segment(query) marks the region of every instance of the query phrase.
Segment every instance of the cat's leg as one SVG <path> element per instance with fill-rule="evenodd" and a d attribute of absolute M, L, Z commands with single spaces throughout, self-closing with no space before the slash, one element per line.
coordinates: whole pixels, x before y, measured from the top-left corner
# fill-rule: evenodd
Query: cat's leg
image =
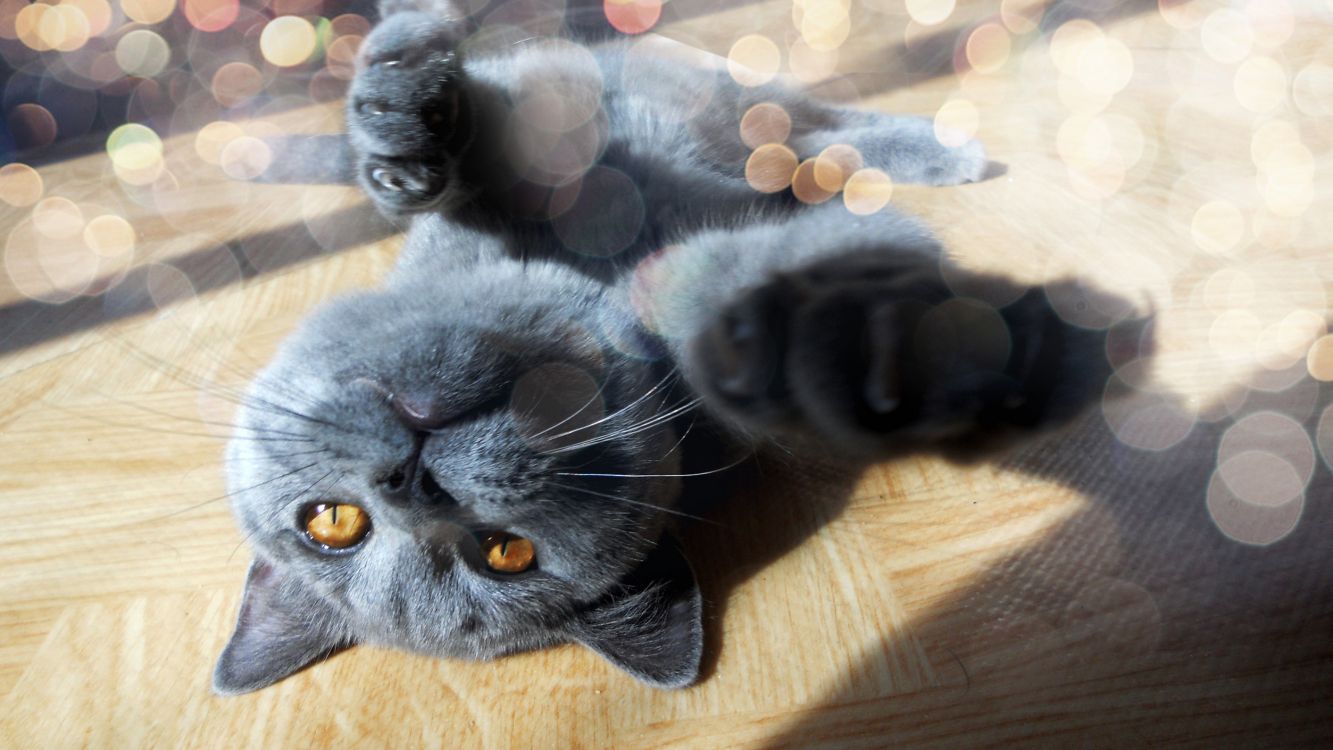
<path fill-rule="evenodd" d="M 666 339 L 688 381 L 712 409 L 742 431 L 831 446 L 840 452 L 874 457 L 905 450 L 934 449 L 961 455 L 992 446 L 1007 438 L 1061 425 L 1098 398 L 1111 371 L 1105 352 L 1107 333 L 1066 323 L 1041 287 L 1028 288 L 1006 279 L 949 268 L 938 248 L 915 221 L 889 213 L 855 218 L 839 208 L 730 232 L 708 232 L 646 264 L 641 270 L 632 293 L 648 324 Z M 993 307 L 975 298 L 1003 301 Z"/>
<path fill-rule="evenodd" d="M 844 110 L 839 125 L 796 134 L 791 144 L 802 158 L 814 157 L 830 146 L 841 144 L 851 146 L 859 152 L 865 166 L 881 169 L 897 182 L 942 186 L 978 181 L 986 174 L 989 163 L 984 147 L 978 140 L 954 133 L 938 133 L 932 120 L 910 116 L 895 116 L 882 113 Z M 948 145 L 940 140 L 939 135 L 944 135 Z"/>

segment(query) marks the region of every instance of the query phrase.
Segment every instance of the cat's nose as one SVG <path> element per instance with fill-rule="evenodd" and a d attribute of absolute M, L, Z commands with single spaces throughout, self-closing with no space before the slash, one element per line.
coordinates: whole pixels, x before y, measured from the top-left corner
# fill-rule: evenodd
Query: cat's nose
<path fill-rule="evenodd" d="M 390 403 L 399 420 L 407 427 L 415 432 L 427 432 L 438 429 L 448 423 L 454 415 L 441 407 L 437 400 L 427 394 L 395 393 L 390 399 Z"/>
<path fill-rule="evenodd" d="M 386 500 L 400 506 L 414 505 L 422 507 L 439 507 L 457 504 L 455 499 L 441 487 L 430 470 L 420 461 L 426 435 L 419 432 L 414 438 L 414 446 L 411 454 L 405 462 L 381 477 L 377 481 Z"/>

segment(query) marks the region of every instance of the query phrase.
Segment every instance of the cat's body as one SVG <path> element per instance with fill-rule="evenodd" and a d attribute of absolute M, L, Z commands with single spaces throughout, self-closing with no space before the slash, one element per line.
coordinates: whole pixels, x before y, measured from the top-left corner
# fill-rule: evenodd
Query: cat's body
<path fill-rule="evenodd" d="M 697 678 L 702 645 L 701 600 L 688 565 L 664 533 L 680 499 L 679 464 L 688 420 L 704 414 L 742 443 L 779 439 L 798 453 L 805 445 L 870 459 L 919 448 L 964 451 L 1004 434 L 1029 432 L 1063 422 L 1099 391 L 1106 373 L 1102 336 L 1061 322 L 1042 294 L 994 277 L 969 279 L 1015 301 L 998 310 L 956 296 L 945 280 L 943 251 L 921 224 L 890 209 L 856 217 L 836 201 L 813 207 L 754 191 L 745 180 L 739 121 L 752 103 L 778 100 L 794 122 L 788 142 L 802 157 L 842 142 L 900 180 L 945 183 L 977 179 L 986 164 L 979 146 L 944 149 L 924 121 L 828 108 L 781 89 L 744 89 L 717 72 L 625 67 L 623 46 L 590 53 L 543 42 L 457 63 L 458 27 L 408 12 L 391 16 L 366 42 L 367 61 L 348 100 L 357 175 L 386 213 L 418 212 L 386 288 L 334 301 L 304 324 L 254 383 L 227 457 L 237 519 L 256 553 L 236 631 L 218 664 L 214 687 L 230 694 L 267 686 L 342 644 L 373 643 L 449 657 L 484 658 L 574 639 L 654 686 L 683 686 Z M 631 235 L 619 210 L 552 215 L 551 200 L 563 200 L 559 175 L 539 176 L 553 188 L 525 208 L 513 199 L 534 193 L 511 165 L 485 173 L 495 130 L 457 125 L 520 90 L 524 72 L 569 69 L 574 101 L 591 59 L 602 83 L 585 123 L 598 123 L 607 146 L 575 169 L 585 195 L 598 173 L 633 189 L 643 212 Z M 371 520 L 350 545 L 333 549 L 311 536 L 311 515 L 333 505 Z M 498 531 L 533 543 L 537 563 L 519 573 L 502 573 L 488 562 L 486 540 Z M 715 87 L 709 106 L 692 119 L 671 113 L 665 92 L 691 85 Z M 457 105 L 451 92 L 462 80 L 475 87 Z"/>
<path fill-rule="evenodd" d="M 631 269 L 643 255 L 709 225 L 737 226 L 739 217 L 784 213 L 797 204 L 790 191 L 759 193 L 745 177 L 750 148 L 741 137 L 744 129 L 762 142 L 772 132 L 800 158 L 813 158 L 835 143 L 856 147 L 868 165 L 884 169 L 895 181 L 946 185 L 978 180 L 988 166 L 983 149 L 975 140 L 953 149 L 940 145 L 930 121 L 829 106 L 778 85 L 741 86 L 720 66 L 682 64 L 679 46 L 662 39 L 654 43 L 609 42 L 589 48 L 558 39 L 474 36 L 460 44 L 460 28 L 421 13 L 403 12 L 389 16 L 365 41 L 362 68 L 349 90 L 347 114 L 355 177 L 386 215 L 438 210 L 455 224 L 504 237 L 506 246 L 526 257 L 552 258 L 609 281 Z M 741 122 L 759 104 L 788 127 L 771 123 Z M 449 41 L 433 51 L 429 39 Z"/>

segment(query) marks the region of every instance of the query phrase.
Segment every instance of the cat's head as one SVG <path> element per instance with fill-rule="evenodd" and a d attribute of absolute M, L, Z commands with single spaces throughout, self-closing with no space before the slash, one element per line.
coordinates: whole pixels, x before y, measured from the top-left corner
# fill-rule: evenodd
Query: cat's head
<path fill-rule="evenodd" d="M 445 657 L 481 659 L 566 641 L 580 641 L 649 684 L 676 688 L 697 678 L 701 645 L 700 598 L 692 573 L 671 542 L 659 543 L 679 489 L 677 440 L 669 421 L 652 419 L 671 407 L 670 389 L 623 323 L 634 317 L 604 289 L 562 268 L 505 261 L 460 268 L 419 285 L 404 280 L 386 291 L 368 292 L 333 302 L 311 317 L 283 346 L 246 395 L 227 457 L 228 482 L 238 523 L 255 554 L 235 632 L 217 664 L 213 685 L 221 693 L 245 692 L 271 684 L 341 646 L 365 642 Z"/>

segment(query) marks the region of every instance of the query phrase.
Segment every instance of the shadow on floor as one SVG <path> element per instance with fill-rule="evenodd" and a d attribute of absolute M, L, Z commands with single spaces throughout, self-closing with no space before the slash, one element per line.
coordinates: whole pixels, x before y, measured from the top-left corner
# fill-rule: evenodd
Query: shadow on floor
<path fill-rule="evenodd" d="M 101 325 L 163 309 L 192 296 L 216 291 L 259 275 L 276 272 L 299 263 L 387 237 L 400 230 L 379 216 L 366 201 L 321 218 L 323 244 L 315 241 L 302 221 L 242 238 L 223 245 L 203 247 L 165 263 L 149 263 L 135 268 L 106 292 L 92 296 L 78 296 L 58 305 L 28 298 L 0 307 L 0 356 L 53 339 L 96 328 Z M 105 280 L 93 284 L 106 286 Z"/>
<path fill-rule="evenodd" d="M 914 617 L 911 628 L 941 674 L 940 689 L 889 697 L 834 690 L 765 747 L 882 747 L 890 743 L 968 738 L 1026 742 L 1090 742 L 1096 746 L 1246 738 L 1297 746 L 1333 736 L 1333 716 L 1326 709 L 1333 692 L 1333 483 L 1333 476 L 1318 454 L 1297 446 L 1283 454 L 1298 470 L 1313 469 L 1291 534 L 1266 547 L 1241 543 L 1220 532 L 1219 525 L 1263 536 L 1267 517 L 1280 529 L 1292 515 L 1252 509 L 1217 492 L 1211 514 L 1206 500 L 1224 433 L 1239 419 L 1262 412 L 1295 415 L 1312 436 L 1321 413 L 1333 400 L 1333 388 L 1307 379 L 1278 394 L 1253 393 L 1235 418 L 1200 424 L 1178 445 L 1162 452 L 1139 451 L 1121 444 L 1097 412 L 1090 415 L 1071 433 L 1037 443 L 1004 463 L 1008 468 L 1065 485 L 1089 498 L 1087 508 L 1044 535 L 1040 542 L 1002 560 L 959 593 Z M 874 669 L 877 646 L 871 645 L 863 662 Z"/>

